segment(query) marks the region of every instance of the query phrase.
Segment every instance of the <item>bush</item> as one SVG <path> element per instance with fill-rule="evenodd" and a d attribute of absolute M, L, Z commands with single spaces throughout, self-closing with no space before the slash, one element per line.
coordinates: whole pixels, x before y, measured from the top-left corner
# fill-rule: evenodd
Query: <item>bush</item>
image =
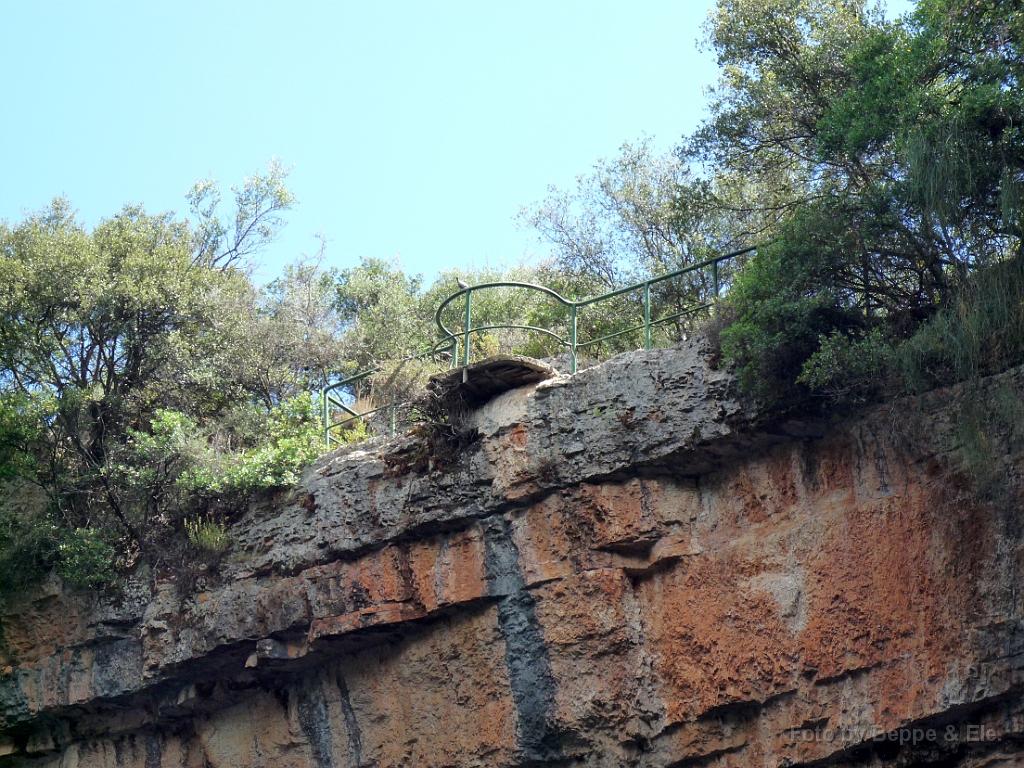
<path fill-rule="evenodd" d="M 208 516 L 184 521 L 184 528 L 191 544 L 198 549 L 216 553 L 224 551 L 230 543 L 223 523 L 214 520 Z"/>
<path fill-rule="evenodd" d="M 919 329 L 898 352 L 903 377 L 910 391 L 919 392 L 958 381 L 964 381 L 991 374 L 1024 362 L 1024 257 L 1018 256 L 1005 262 L 980 271 L 962 285 L 952 301 Z"/>
<path fill-rule="evenodd" d="M 875 328 L 852 336 L 837 331 L 819 337 L 819 347 L 802 366 L 801 372 L 796 381 L 807 386 L 813 391 L 836 401 L 855 402 L 862 401 L 884 389 L 887 383 L 891 382 L 896 363 L 896 352 L 880 328 Z"/>
<path fill-rule="evenodd" d="M 43 516 L 5 507 L 0 510 L 0 596 L 13 593 L 46 575 L 56 555 L 57 541 L 55 527 Z"/>
<path fill-rule="evenodd" d="M 823 396 L 832 401 L 859 402 L 884 393 L 921 392 L 958 382 L 972 381 L 1024 362 L 1024 258 L 1019 256 L 976 272 L 958 286 L 946 306 L 936 311 L 923 308 L 916 312 L 878 313 L 867 318 L 841 306 L 825 292 L 801 295 L 788 288 L 783 276 L 790 275 L 785 258 L 770 251 L 751 263 L 729 298 L 727 315 L 733 322 L 720 332 L 723 355 L 734 367 L 742 388 L 771 410 L 782 410 L 809 395 Z"/>
<path fill-rule="evenodd" d="M 55 407 L 53 398 L 41 394 L 33 396 L 19 392 L 0 391 L 0 480 L 18 477 L 33 477 L 36 462 L 33 447 L 40 439 L 46 417 L 53 414 Z"/>
<path fill-rule="evenodd" d="M 188 464 L 177 480 L 177 486 L 186 492 L 206 495 L 223 494 L 239 496 L 258 490 L 291 485 L 297 482 L 301 471 L 324 451 L 324 438 L 317 407 L 308 392 L 284 401 L 270 411 L 262 428 L 264 439 L 250 448 L 224 453 L 208 448 L 197 455 L 188 458 Z"/>
<path fill-rule="evenodd" d="M 57 548 L 56 559 L 56 571 L 70 586 L 86 588 L 101 588 L 111 585 L 116 578 L 115 559 L 115 550 L 104 538 L 102 532 L 93 528 L 81 528 L 68 531 L 61 531 L 62 539 Z"/>
<path fill-rule="evenodd" d="M 735 319 L 719 333 L 723 358 L 735 371 L 741 387 L 766 409 L 784 409 L 804 400 L 811 393 L 806 382 L 800 380 L 805 365 L 820 348 L 823 339 L 831 338 L 835 333 L 854 334 L 864 327 L 864 316 L 844 306 L 839 297 L 828 285 L 817 282 L 814 272 L 801 265 L 802 249 L 793 250 L 787 243 L 776 243 L 759 251 L 737 278 L 725 302 L 724 314 Z"/>

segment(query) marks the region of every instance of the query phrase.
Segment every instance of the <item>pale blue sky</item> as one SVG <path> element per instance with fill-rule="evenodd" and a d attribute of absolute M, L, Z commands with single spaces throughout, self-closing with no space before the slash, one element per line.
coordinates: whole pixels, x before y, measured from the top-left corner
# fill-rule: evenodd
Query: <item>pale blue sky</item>
<path fill-rule="evenodd" d="M 511 261 L 544 249 L 513 223 L 520 205 L 542 199 L 549 183 L 568 187 L 600 157 L 613 155 L 622 142 L 650 134 L 659 149 L 669 150 L 703 115 L 703 88 L 717 76 L 712 53 L 695 48 L 712 0 L 452 2 L 35 2 L 0 0 L 0 77 L 4 110 L 0 123 L 0 219 L 17 220 L 24 210 L 41 209 L 54 195 L 67 194 L 88 225 L 117 211 L 125 202 L 143 202 L 150 211 L 186 210 L 184 194 L 198 177 L 213 176 L 227 187 L 276 156 L 293 168 L 290 185 L 300 200 L 281 239 L 263 255 L 265 280 L 301 252 L 315 250 L 312 233 L 323 231 L 329 239 L 329 262 L 344 267 L 356 263 L 360 254 L 384 258 L 400 252 L 406 268 L 431 278 L 442 267 Z M 891 10 L 904 11 L 908 2 L 889 2 Z"/>

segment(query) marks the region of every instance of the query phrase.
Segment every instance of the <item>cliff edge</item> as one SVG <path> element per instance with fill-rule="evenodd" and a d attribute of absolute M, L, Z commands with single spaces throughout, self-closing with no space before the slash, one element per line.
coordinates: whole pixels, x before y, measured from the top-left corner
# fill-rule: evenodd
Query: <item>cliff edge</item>
<path fill-rule="evenodd" d="M 675 768 L 819 765 L 985 768 L 1024 765 L 1024 652 L 1021 489 L 1024 442 L 1011 429 L 984 434 L 991 481 L 982 485 L 964 461 L 963 403 L 1024 393 L 1024 369 L 993 377 L 969 393 L 955 387 L 828 421 L 765 423 L 738 397 L 729 374 L 712 369 L 699 346 L 624 354 L 593 368 L 503 393 L 468 415 L 478 439 L 450 458 L 431 456 L 426 439 L 410 435 L 372 441 L 329 454 L 308 470 L 300 487 L 262 500 L 228 531 L 233 543 L 216 572 L 190 590 L 161 574 L 140 573 L 115 594 L 72 592 L 53 579 L 9 607 L 0 625 L 0 765 L 39 768 L 299 768 L 522 766 Z"/>

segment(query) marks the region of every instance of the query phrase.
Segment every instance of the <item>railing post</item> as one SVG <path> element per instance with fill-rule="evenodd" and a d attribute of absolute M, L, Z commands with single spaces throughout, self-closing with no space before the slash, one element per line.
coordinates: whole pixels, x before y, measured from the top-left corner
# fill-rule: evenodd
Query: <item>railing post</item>
<path fill-rule="evenodd" d="M 396 432 L 396 410 L 395 406 L 394 397 L 392 396 L 389 412 L 390 418 L 390 436 L 394 436 Z"/>
<path fill-rule="evenodd" d="M 576 373 L 576 305 L 572 304 L 569 308 L 569 373 Z"/>
<path fill-rule="evenodd" d="M 327 388 L 325 387 L 321 389 L 322 407 L 322 412 L 326 446 L 329 450 L 330 444 L 329 413 L 327 395 Z"/>
<path fill-rule="evenodd" d="M 651 326 L 650 317 L 651 319 L 650 282 L 644 283 L 644 304 L 645 326 L 645 349 L 650 350 L 652 346 L 651 333 Z"/>
<path fill-rule="evenodd" d="M 463 367 L 468 366 L 470 357 L 470 341 L 471 319 L 471 297 L 472 291 L 467 291 L 466 296 L 464 336 L 463 355 Z"/>
<path fill-rule="evenodd" d="M 438 328 L 445 335 L 443 341 L 450 353 L 450 368 L 463 367 L 463 382 L 466 381 L 471 354 L 470 335 L 473 330 L 471 317 L 472 291 L 477 288 L 516 287 L 539 291 L 557 300 L 561 306 L 569 306 L 571 323 L 568 342 L 563 336 L 553 330 L 528 326 L 493 326 L 497 328 L 508 327 L 542 332 L 556 339 L 560 345 L 568 343 L 572 373 L 578 372 L 578 348 L 636 332 L 641 326 L 644 330 L 646 348 L 651 349 L 653 345 L 652 325 L 667 322 L 703 308 L 706 304 L 652 320 L 651 286 L 676 277 L 710 267 L 715 300 L 719 298 L 723 287 L 720 282 L 719 263 L 755 251 L 756 245 L 724 255 L 708 259 L 601 295 L 576 302 L 567 299 L 551 289 L 527 283 L 511 282 L 487 283 L 461 289 L 452 294 L 439 305 L 434 316 Z M 578 311 L 581 306 L 588 306 L 628 293 L 632 293 L 641 286 L 644 290 L 644 324 L 601 336 L 594 335 L 581 345 L 578 338 Z M 325 444 L 329 447 L 334 443 L 331 432 L 332 426 L 340 428 L 357 419 L 365 422 L 365 414 L 358 414 L 346 404 L 342 396 L 331 394 L 338 387 L 347 387 L 379 371 L 375 368 L 354 375 L 321 390 Z M 442 320 L 442 311 L 457 306 L 457 297 L 465 292 L 465 326 L 463 331 L 449 330 Z M 415 358 L 430 355 L 436 360 L 443 347 L 437 342 Z M 390 405 L 392 433 L 397 429 L 397 404 L 392 400 Z M 350 414 L 352 418 L 340 419 L 332 423 L 333 413 L 332 408 Z M 865 311 L 871 313 L 870 286 L 866 282 Z M 372 411 L 382 411 L 388 405 Z M 731 282 L 724 289 L 730 290 Z M 734 273 L 728 272 L 727 279 Z"/>

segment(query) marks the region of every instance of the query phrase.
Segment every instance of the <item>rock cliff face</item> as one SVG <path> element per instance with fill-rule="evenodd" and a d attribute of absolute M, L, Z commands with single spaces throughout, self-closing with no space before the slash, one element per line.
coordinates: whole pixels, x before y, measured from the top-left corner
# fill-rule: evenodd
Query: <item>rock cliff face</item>
<path fill-rule="evenodd" d="M 186 594 L 176 583 L 141 576 L 115 596 L 72 593 L 51 582 L 10 609 L 1 621 L 0 766 L 124 768 L 560 766 L 674 768 L 685 766 L 920 765 L 971 768 L 1024 765 L 1024 653 L 1020 435 L 1008 431 L 984 433 L 989 475 L 1000 480 L 980 490 L 961 460 L 963 392 L 949 390 L 827 423 L 760 424 L 735 396 L 730 380 L 692 348 L 631 353 L 576 375 L 505 393 L 471 414 L 481 437 L 446 466 L 434 466 L 416 437 L 377 440 L 329 455 L 309 471 L 301 488 L 257 505 L 230 532 L 234 544 L 215 578 Z M 1018 396 L 1024 389 L 1024 371 L 995 377 L 971 398 Z"/>

